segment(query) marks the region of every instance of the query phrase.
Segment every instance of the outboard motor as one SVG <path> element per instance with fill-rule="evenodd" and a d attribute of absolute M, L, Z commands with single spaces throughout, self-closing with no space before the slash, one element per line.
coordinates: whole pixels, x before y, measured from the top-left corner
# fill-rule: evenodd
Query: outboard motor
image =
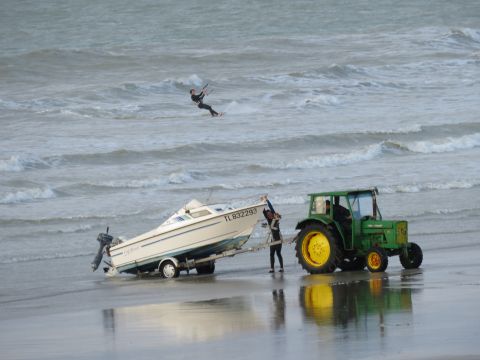
<path fill-rule="evenodd" d="M 110 246 L 113 240 L 113 237 L 107 233 L 109 229 L 107 226 L 107 232 L 105 233 L 100 233 L 97 237 L 97 241 L 99 241 L 100 245 L 99 249 L 94 259 L 91 264 L 92 270 L 93 271 L 95 271 L 98 267 L 101 261 L 103 256 L 103 252 L 105 248 Z"/>

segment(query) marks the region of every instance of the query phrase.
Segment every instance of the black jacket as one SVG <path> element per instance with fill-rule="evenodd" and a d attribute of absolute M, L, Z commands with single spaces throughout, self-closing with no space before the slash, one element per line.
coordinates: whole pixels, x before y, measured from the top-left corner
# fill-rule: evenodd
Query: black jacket
<path fill-rule="evenodd" d="M 263 213 L 265 217 L 266 218 L 272 234 L 273 241 L 281 240 L 280 227 L 279 220 L 277 219 L 269 219 L 267 216 L 268 210 L 263 210 Z"/>
<path fill-rule="evenodd" d="M 197 95 L 193 95 L 192 93 L 191 97 L 192 101 L 198 104 L 201 103 L 202 103 L 203 99 L 205 95 L 202 90 L 202 92 L 201 93 Z"/>

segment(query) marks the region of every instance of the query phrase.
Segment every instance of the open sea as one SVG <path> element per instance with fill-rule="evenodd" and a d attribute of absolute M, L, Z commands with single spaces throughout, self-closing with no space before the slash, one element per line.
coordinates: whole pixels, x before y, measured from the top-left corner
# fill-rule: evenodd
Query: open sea
<path fill-rule="evenodd" d="M 309 192 L 378 187 L 380 208 L 385 219 L 408 219 L 410 240 L 421 245 L 428 265 L 428 250 L 475 246 L 478 251 L 480 218 L 480 2 L 475 0 L 337 1 L 213 1 L 141 0 L 136 1 L 4 0 L 0 10 L 0 253 L 0 305 L 54 294 L 94 288 L 103 278 L 102 272 L 91 273 L 90 264 L 98 247 L 95 237 L 109 226 L 111 235 L 131 237 L 156 227 L 174 211 L 192 200 L 247 205 L 266 193 L 282 217 L 282 233 L 293 236 L 296 223 L 306 215 Z M 207 84 L 211 92 L 204 101 L 225 116 L 213 118 L 190 102 L 189 90 Z M 259 257 L 241 261 L 263 273 L 268 267 L 267 253 Z M 216 272 L 243 269 L 232 260 L 219 260 Z M 285 252 L 287 267 L 299 268 L 293 253 Z M 251 242 L 263 239 L 264 229 L 258 227 Z"/>

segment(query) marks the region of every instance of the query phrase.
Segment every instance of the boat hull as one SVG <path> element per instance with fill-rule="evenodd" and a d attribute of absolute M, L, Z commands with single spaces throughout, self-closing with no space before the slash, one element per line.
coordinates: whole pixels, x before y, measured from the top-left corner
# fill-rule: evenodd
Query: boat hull
<path fill-rule="evenodd" d="M 186 226 L 179 226 L 159 231 L 154 230 L 134 238 L 111 248 L 110 253 L 112 265 L 120 272 L 136 273 L 140 271 L 154 271 L 162 259 L 169 257 L 174 257 L 181 261 L 201 258 L 233 249 L 239 249 L 249 238 L 262 215 L 263 204 L 241 208 L 219 214 L 214 214 L 198 220 Z"/>

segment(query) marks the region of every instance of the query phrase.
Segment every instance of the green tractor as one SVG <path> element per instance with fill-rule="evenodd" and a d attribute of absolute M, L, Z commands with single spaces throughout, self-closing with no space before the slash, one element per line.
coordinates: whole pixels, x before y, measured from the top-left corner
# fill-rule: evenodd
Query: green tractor
<path fill-rule="evenodd" d="M 363 270 L 366 265 L 370 272 L 380 272 L 385 271 L 388 265 L 388 257 L 399 255 L 402 266 L 407 269 L 417 268 L 422 264 L 423 254 L 420 246 L 412 242 L 408 242 L 408 226 L 407 221 L 399 221 L 383 220 L 377 204 L 376 196 L 379 190 L 373 189 L 327 192 L 310 194 L 310 204 L 308 217 L 297 224 L 296 229 L 300 230 L 296 243 L 296 255 L 301 266 L 311 274 L 330 273 L 335 271 L 337 267 L 344 271 L 357 270 Z"/>

